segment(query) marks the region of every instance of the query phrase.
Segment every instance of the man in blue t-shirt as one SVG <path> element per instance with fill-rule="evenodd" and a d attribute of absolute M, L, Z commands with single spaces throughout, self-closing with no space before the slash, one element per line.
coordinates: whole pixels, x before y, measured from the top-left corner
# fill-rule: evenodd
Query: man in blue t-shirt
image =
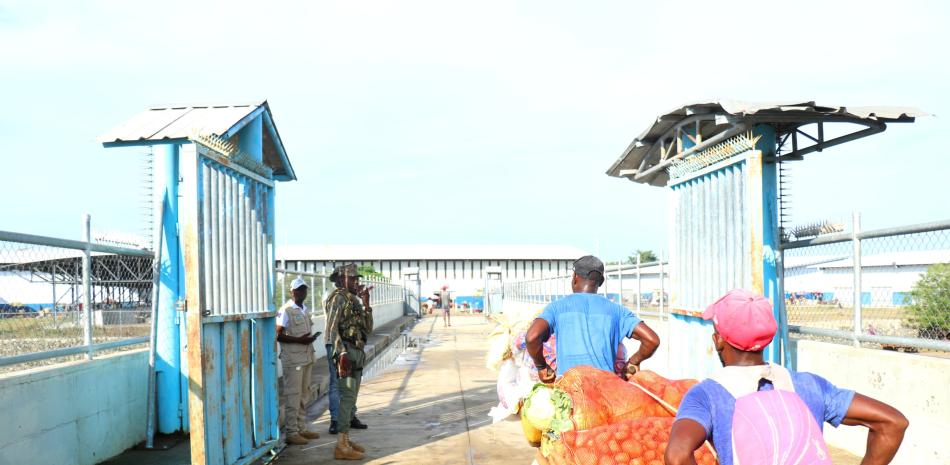
<path fill-rule="evenodd" d="M 640 348 L 627 362 L 627 373 L 632 374 L 639 370 L 640 363 L 653 355 L 659 345 L 659 338 L 652 330 L 628 309 L 612 302 L 597 293 L 598 288 L 604 283 L 604 264 L 595 256 L 585 256 L 574 262 L 572 284 L 573 294 L 548 305 L 527 331 L 526 340 L 527 351 L 534 361 L 542 382 L 551 383 L 573 366 L 586 365 L 613 372 L 617 349 L 622 339 L 628 337 L 640 341 Z M 556 335 L 557 373 L 548 365 L 543 355 L 542 345 L 552 334 Z"/>
<path fill-rule="evenodd" d="M 816 421 L 819 435 L 822 424 L 826 422 L 836 427 L 840 424 L 865 426 L 869 428 L 867 451 L 861 465 L 883 465 L 891 462 L 902 441 L 908 422 L 900 412 L 888 405 L 850 390 L 841 389 L 816 374 L 792 372 L 780 366 L 764 362 L 763 349 L 773 340 L 777 327 L 770 302 L 763 296 L 739 289 L 730 292 L 706 309 L 702 317 L 714 323 L 713 342 L 724 368 L 688 391 L 680 405 L 665 454 L 665 463 L 671 465 L 696 464 L 693 453 L 709 440 L 717 452 L 720 465 L 733 465 L 736 445 L 760 444 L 759 438 L 733 437 L 736 400 L 763 391 L 781 390 L 795 392 Z M 774 437 L 787 438 L 808 433 L 804 428 L 794 429 L 785 421 L 769 421 L 777 431 Z M 776 464 L 787 463 L 780 460 Z"/>

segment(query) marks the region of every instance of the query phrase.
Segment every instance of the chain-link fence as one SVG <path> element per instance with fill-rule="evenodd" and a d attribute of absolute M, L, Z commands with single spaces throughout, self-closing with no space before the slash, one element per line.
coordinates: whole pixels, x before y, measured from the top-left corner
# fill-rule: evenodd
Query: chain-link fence
<path fill-rule="evenodd" d="M 149 333 L 152 280 L 152 254 L 147 251 L 114 247 L 91 242 L 74 241 L 0 231 L 0 371 L 11 371 L 73 359 L 92 358 L 96 352 L 133 349 L 147 342 Z"/>
<path fill-rule="evenodd" d="M 639 316 L 648 316 L 663 317 L 668 314 L 669 281 L 668 262 L 651 262 L 638 264 L 610 265 L 605 266 L 606 275 L 604 283 L 598 291 L 609 300 L 623 305 L 635 312 Z M 504 298 L 522 302 L 545 304 L 564 297 L 572 293 L 571 282 L 573 275 L 566 275 L 538 279 L 504 283 Z"/>
<path fill-rule="evenodd" d="M 313 315 L 319 315 L 325 312 L 324 305 L 329 294 L 335 289 L 335 285 L 329 278 L 329 273 L 300 271 L 276 268 L 276 277 L 275 308 L 279 308 L 292 297 L 291 285 L 295 279 L 302 278 L 308 287 L 308 293 L 306 301 Z M 406 300 L 405 289 L 402 285 L 393 284 L 384 278 L 370 277 L 361 277 L 359 282 L 367 287 L 373 286 L 370 292 L 370 302 L 373 306 L 397 302 L 402 302 Z"/>
<path fill-rule="evenodd" d="M 859 220 L 856 215 L 854 231 L 784 244 L 784 280 L 785 304 L 791 330 L 812 337 L 856 341 L 872 346 L 911 351 L 918 350 L 950 351 L 950 227 L 950 222 L 939 222 L 884 230 L 861 232 Z"/>

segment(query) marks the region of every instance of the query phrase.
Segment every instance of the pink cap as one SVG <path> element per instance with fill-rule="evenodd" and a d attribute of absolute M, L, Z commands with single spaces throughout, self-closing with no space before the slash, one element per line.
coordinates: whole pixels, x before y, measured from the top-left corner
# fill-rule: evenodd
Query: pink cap
<path fill-rule="evenodd" d="M 707 308 L 703 314 L 703 319 L 712 320 L 717 331 L 731 346 L 743 351 L 757 351 L 761 350 L 772 341 L 777 330 L 777 325 L 773 315 L 772 304 L 764 296 L 742 289 L 736 289 L 729 292 Z"/>

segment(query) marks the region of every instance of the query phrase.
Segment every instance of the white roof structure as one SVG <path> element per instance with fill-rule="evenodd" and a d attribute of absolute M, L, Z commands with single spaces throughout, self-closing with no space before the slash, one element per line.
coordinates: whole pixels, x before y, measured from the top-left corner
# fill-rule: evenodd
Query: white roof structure
<path fill-rule="evenodd" d="M 861 261 L 861 267 L 884 267 L 895 266 L 893 267 L 920 265 L 931 265 L 941 263 L 950 263 L 950 250 L 931 250 L 929 251 L 918 251 L 890 252 L 872 255 L 862 256 Z M 850 268 L 854 266 L 851 257 L 819 265 L 818 268 Z"/>
<path fill-rule="evenodd" d="M 332 261 L 375 261 L 398 260 L 575 260 L 589 253 L 573 246 L 559 245 L 428 245 L 390 245 L 376 244 L 322 245 L 286 245 L 277 247 L 276 256 L 277 260 Z"/>

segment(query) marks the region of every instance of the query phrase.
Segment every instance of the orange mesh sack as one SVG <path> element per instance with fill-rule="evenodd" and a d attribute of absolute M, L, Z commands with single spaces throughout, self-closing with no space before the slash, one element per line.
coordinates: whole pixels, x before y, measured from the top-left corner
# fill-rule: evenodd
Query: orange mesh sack
<path fill-rule="evenodd" d="M 628 419 L 648 417 L 662 417 L 673 416 L 665 408 L 639 389 L 631 385 L 612 373 L 587 366 L 579 366 L 568 370 L 555 386 L 569 395 L 573 403 L 572 419 L 576 430 L 583 430 Z"/>
<path fill-rule="evenodd" d="M 661 398 L 666 402 L 672 406 L 678 408 L 687 391 L 699 382 L 693 379 L 671 380 L 661 376 L 649 370 L 644 370 L 638 372 L 630 378 L 630 382 L 635 382 Z"/>
<path fill-rule="evenodd" d="M 671 417 L 649 417 L 645 418 L 623 420 L 617 423 L 601 426 L 587 430 L 573 431 L 562 433 L 559 440 L 548 441 L 546 459 L 550 465 L 662 465 L 672 425 L 675 419 Z M 703 447 L 695 452 L 695 459 L 699 465 L 713 465 L 718 463 L 708 447 Z"/>

